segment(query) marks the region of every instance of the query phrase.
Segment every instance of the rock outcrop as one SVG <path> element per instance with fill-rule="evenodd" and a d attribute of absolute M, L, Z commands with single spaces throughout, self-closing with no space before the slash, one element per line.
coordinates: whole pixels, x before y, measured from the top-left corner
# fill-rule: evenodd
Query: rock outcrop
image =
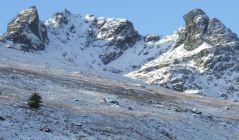
<path fill-rule="evenodd" d="M 117 19 L 101 19 L 97 20 L 97 28 L 98 26 L 97 35 L 97 39 L 111 40 L 109 41 L 114 45 L 118 47 L 122 50 L 124 50 L 131 46 L 133 46 L 135 43 L 139 38 L 140 37 L 138 33 L 134 28 L 132 23 L 129 21 L 125 19 L 119 19 L 115 18 Z"/>
<path fill-rule="evenodd" d="M 161 39 L 159 35 L 151 34 L 144 36 L 144 41 L 147 42 L 156 42 L 160 40 Z"/>
<path fill-rule="evenodd" d="M 108 64 L 110 61 L 114 60 L 120 56 L 123 52 L 125 50 L 131 47 L 135 44 L 138 39 L 139 41 L 140 36 L 136 30 L 134 29 L 133 24 L 129 21 L 125 19 L 109 19 L 99 18 L 96 20 L 97 32 L 97 40 L 106 40 L 108 41 L 107 45 L 111 48 L 108 49 L 113 50 L 115 50 L 111 52 L 100 56 L 104 64 Z"/>
<path fill-rule="evenodd" d="M 206 41 L 210 42 L 208 43 L 214 46 L 229 46 L 234 48 L 239 49 L 239 40 L 236 34 L 234 33 L 228 28 L 220 21 L 216 18 L 210 18 L 209 21 L 206 34 L 207 36 Z"/>
<path fill-rule="evenodd" d="M 228 45 L 232 46 L 236 48 L 239 48 L 239 40 L 236 34 L 226 27 L 222 22 L 215 18 L 209 18 L 205 13 L 205 12 L 200 9 L 194 9 L 188 13 L 184 15 L 185 24 L 186 24 L 184 29 L 180 31 L 179 39 L 177 45 L 178 46 L 184 43 L 185 47 L 184 48 L 189 51 L 191 51 L 195 49 L 201 45 L 205 42 L 213 46 L 228 46 Z"/>
<path fill-rule="evenodd" d="M 200 9 L 195 9 L 184 15 L 184 19 L 186 24 L 186 35 L 184 45 L 185 43 L 185 49 L 190 50 L 192 50 L 196 48 L 201 45 L 204 41 L 204 36 L 207 29 L 208 24 L 209 20 L 208 16 Z"/>
<path fill-rule="evenodd" d="M 48 43 L 47 30 L 45 25 L 39 21 L 39 17 L 37 9 L 33 6 L 20 12 L 12 21 L 8 24 L 7 33 L 2 36 L 1 41 L 7 41 L 5 40 L 13 41 L 13 43 L 17 43 L 20 44 L 21 48 L 19 49 L 26 51 L 30 51 L 35 50 L 33 51 L 39 50 L 43 50 L 45 49 L 45 45 Z"/>

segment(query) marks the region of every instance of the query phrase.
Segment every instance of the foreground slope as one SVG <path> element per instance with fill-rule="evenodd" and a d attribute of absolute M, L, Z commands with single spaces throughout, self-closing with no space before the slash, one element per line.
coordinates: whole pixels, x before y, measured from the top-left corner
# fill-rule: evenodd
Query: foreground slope
<path fill-rule="evenodd" d="M 96 17 L 92 15 L 83 16 L 72 14 L 67 10 L 54 14 L 52 18 L 45 21 L 40 21 L 36 7 L 31 7 L 19 13 L 8 25 L 8 32 L 0 36 L 0 133 L 0 139 L 96 139 L 216 139 L 239 139 L 239 103 L 235 101 L 218 99 L 193 95 L 184 94 L 159 87 L 158 85 L 188 93 L 196 93 L 216 97 L 220 96 L 230 99 L 238 99 L 237 92 L 238 87 L 237 72 L 237 47 L 238 37 L 223 25 L 220 21 L 213 18 L 208 18 L 202 10 L 196 9 L 185 15 L 186 27 L 171 35 L 167 36 L 150 35 L 142 36 L 135 30 L 132 23 L 125 19 Z M 33 92 L 37 92 L 43 97 L 43 106 L 38 110 L 30 109 L 26 103 L 28 98 Z M 144 80 L 137 81 L 127 77 Z M 144 84 L 144 82 L 152 84 Z"/>
<path fill-rule="evenodd" d="M 141 86 L 127 79 L 117 80 L 110 78 L 103 78 L 96 75 L 71 72 L 59 69 L 44 69 L 39 66 L 29 66 L 15 63 L 11 64 L 3 62 L 0 68 L 0 85 L 1 93 L 0 98 L 1 116 L 0 125 L 1 139 L 43 139 L 83 139 L 144 139 L 213 139 L 217 140 L 222 139 L 238 139 L 239 125 L 238 119 L 239 117 L 239 103 L 220 100 L 192 95 L 184 95 L 168 90 L 148 85 Z M 33 92 L 38 92 L 43 98 L 43 106 L 38 110 L 29 109 L 26 103 L 27 99 Z"/>

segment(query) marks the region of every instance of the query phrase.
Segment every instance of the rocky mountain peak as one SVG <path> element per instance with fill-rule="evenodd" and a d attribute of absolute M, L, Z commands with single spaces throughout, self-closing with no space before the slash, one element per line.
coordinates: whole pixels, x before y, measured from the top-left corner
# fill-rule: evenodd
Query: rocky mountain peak
<path fill-rule="evenodd" d="M 186 23 L 186 25 L 189 25 L 194 23 L 200 20 L 207 20 L 209 19 L 205 12 L 200 9 L 194 9 L 190 11 L 182 17 L 184 18 L 184 19 Z"/>
<path fill-rule="evenodd" d="M 120 48 L 122 49 L 126 49 L 129 46 L 131 46 L 138 40 L 139 36 L 138 32 L 134 29 L 133 25 L 130 21 L 125 19 L 120 19 L 117 18 L 113 19 L 101 19 L 97 20 L 98 29 L 97 32 L 98 35 L 97 36 L 98 39 L 104 39 L 111 40 L 111 42 L 115 42 L 114 44 Z"/>
<path fill-rule="evenodd" d="M 205 42 L 213 46 L 223 45 L 225 46 L 229 45 L 231 46 L 238 47 L 239 45 L 239 40 L 236 34 L 234 33 L 229 29 L 219 20 L 215 18 L 209 18 L 203 10 L 199 9 L 194 9 L 189 12 L 183 16 L 185 23 L 185 29 L 180 32 L 179 35 L 179 39 L 177 43 L 177 46 L 184 44 L 186 50 L 191 51 L 197 48 Z"/>
<path fill-rule="evenodd" d="M 100 56 L 104 64 L 108 64 L 111 61 L 117 58 L 122 54 L 124 50 L 128 49 L 128 48 L 133 46 L 140 37 L 139 33 L 135 30 L 133 25 L 130 21 L 126 19 L 113 18 L 107 19 L 103 18 L 99 18 L 96 20 L 97 34 L 97 40 L 106 40 L 109 42 L 107 43 L 110 47 L 110 49 L 114 48 L 114 51 L 101 56 Z"/>
<path fill-rule="evenodd" d="M 185 49 L 190 50 L 192 50 L 199 46 L 203 43 L 204 39 L 203 39 L 205 32 L 206 32 L 209 20 L 208 16 L 200 9 L 194 9 L 188 13 L 185 16 L 184 14 L 184 18 L 186 25 L 186 35 L 184 45 L 185 43 Z"/>
<path fill-rule="evenodd" d="M 21 24 L 27 24 L 35 30 L 36 31 L 32 31 L 36 34 L 38 34 L 38 32 L 36 30 L 39 28 L 33 27 L 37 25 L 35 24 L 39 22 L 39 17 L 38 12 L 35 6 L 33 6 L 20 12 L 19 13 L 8 25 L 8 27 L 7 31 L 10 32 L 14 32 L 16 29 L 21 27 Z"/>
<path fill-rule="evenodd" d="M 142 66 L 140 69 L 130 73 L 128 75 L 137 79 L 142 79 L 151 84 L 157 84 L 167 88 L 187 93 L 191 93 L 224 98 L 238 98 L 239 96 L 238 92 L 239 88 L 238 83 L 239 76 L 238 78 L 239 61 L 238 57 L 239 53 L 238 49 L 239 45 L 239 40 L 236 34 L 224 25 L 221 21 L 216 18 L 209 18 L 202 9 L 194 9 L 183 16 L 185 23 L 185 27 L 180 28 L 176 33 L 171 36 L 172 38 L 175 34 L 175 41 L 171 48 L 157 58 Z"/>
<path fill-rule="evenodd" d="M 36 50 L 43 50 L 48 41 L 47 32 L 45 25 L 40 22 L 38 12 L 35 6 L 30 7 L 18 13 L 16 17 L 12 19 L 8 25 L 7 29 L 7 33 L 2 36 L 1 41 L 7 41 L 5 40 L 13 41 L 13 43 L 19 43 L 21 47 L 20 49 L 25 51 Z"/>

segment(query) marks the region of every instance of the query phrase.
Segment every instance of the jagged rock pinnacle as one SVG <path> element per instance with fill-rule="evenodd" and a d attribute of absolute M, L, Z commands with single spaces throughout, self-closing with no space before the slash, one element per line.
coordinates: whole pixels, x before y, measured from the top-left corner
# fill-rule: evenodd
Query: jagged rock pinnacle
<path fill-rule="evenodd" d="M 209 18 L 203 10 L 199 9 L 194 9 L 189 12 L 183 16 L 185 23 L 185 28 L 179 34 L 179 40 L 176 44 L 178 46 L 184 43 L 185 49 L 189 51 L 191 51 L 197 48 L 205 42 L 213 46 L 219 46 L 217 45 L 225 46 L 229 45 L 234 47 L 237 48 L 239 47 L 239 40 L 236 34 L 226 27 L 222 22 L 215 18 Z"/>
<path fill-rule="evenodd" d="M 184 14 L 184 18 L 186 25 L 186 31 L 187 35 L 185 39 L 186 39 L 184 43 L 185 43 L 185 49 L 190 50 L 192 50 L 196 48 L 202 44 L 204 40 L 203 38 L 208 26 L 209 20 L 208 16 L 200 9 L 194 9 L 188 13 L 185 16 Z"/>
<path fill-rule="evenodd" d="M 26 51 L 35 50 L 41 50 L 45 49 L 45 45 L 48 41 L 47 32 L 46 28 L 44 24 L 40 23 L 39 18 L 38 12 L 36 7 L 34 6 L 31 7 L 26 9 L 18 13 L 18 14 L 13 20 L 8 23 L 7 33 L 5 34 L 5 38 L 9 40 L 11 40 L 15 43 L 20 43 L 22 47 L 21 49 Z M 34 38 L 31 36 L 35 36 Z"/>

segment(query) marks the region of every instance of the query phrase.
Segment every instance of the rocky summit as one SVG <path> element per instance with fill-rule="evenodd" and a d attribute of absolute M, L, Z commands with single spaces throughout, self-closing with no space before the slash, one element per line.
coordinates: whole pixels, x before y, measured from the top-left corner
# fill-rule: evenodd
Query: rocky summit
<path fill-rule="evenodd" d="M 25 51 L 38 50 L 44 50 L 46 45 L 48 42 L 46 26 L 44 24 L 39 21 L 39 17 L 37 9 L 34 6 L 20 12 L 8 25 L 7 29 L 7 33 L 5 34 L 1 38 L 2 41 L 9 40 L 14 42 L 12 43 L 19 43 L 21 47 L 20 49 Z"/>
<path fill-rule="evenodd" d="M 205 42 L 213 46 L 232 46 L 238 49 L 239 45 L 239 40 L 236 34 L 234 33 L 229 29 L 222 23 L 217 19 L 215 18 L 210 18 L 200 9 L 193 9 L 193 10 L 183 16 L 186 24 L 183 33 L 181 33 L 180 39 L 178 45 L 181 45 L 183 42 L 185 45 L 185 49 L 190 51 L 195 49 L 201 45 Z"/>
<path fill-rule="evenodd" d="M 128 49 L 128 48 L 133 46 L 136 42 L 136 41 L 140 39 L 140 36 L 136 30 L 135 32 L 135 30 L 132 23 L 130 21 L 122 19 L 108 19 L 100 18 L 96 20 L 97 30 L 97 36 L 96 34 L 97 39 L 102 40 L 109 40 L 108 44 L 109 46 L 110 47 L 115 49 L 116 51 L 110 53 L 105 55 L 100 56 L 104 64 L 108 64 L 111 61 L 117 58 L 122 54 L 124 50 Z"/>

